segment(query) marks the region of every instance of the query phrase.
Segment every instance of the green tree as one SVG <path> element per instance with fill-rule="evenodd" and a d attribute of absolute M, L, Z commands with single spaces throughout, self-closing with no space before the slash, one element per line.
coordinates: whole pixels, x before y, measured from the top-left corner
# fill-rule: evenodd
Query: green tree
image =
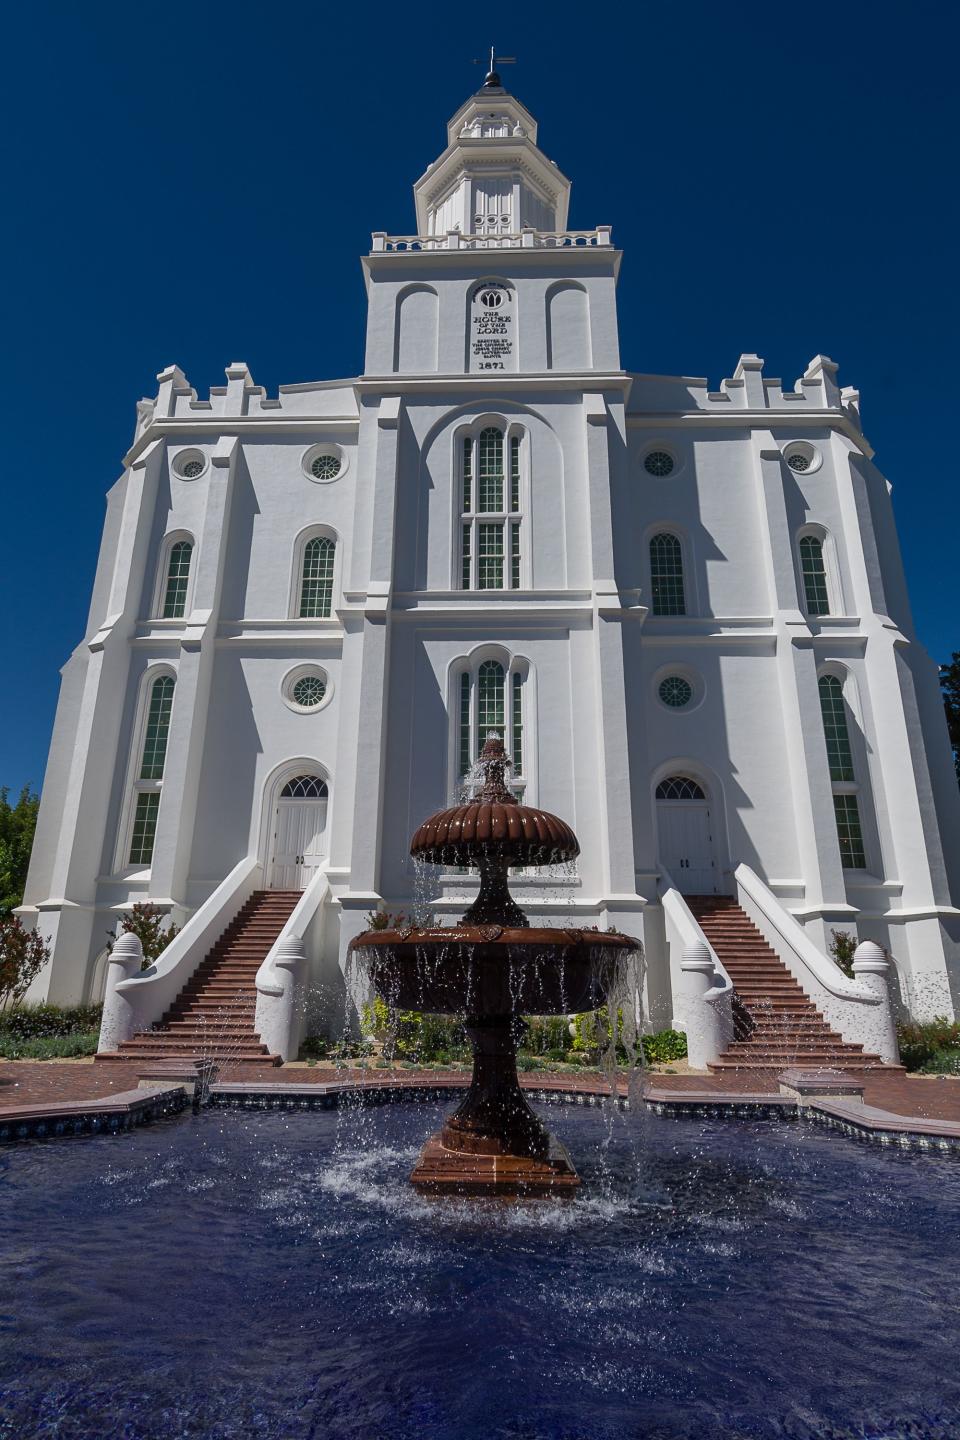
<path fill-rule="evenodd" d="M 16 915 L 0 916 L 0 1012 L 19 1004 L 32 982 L 50 960 L 50 948 L 38 931 L 25 929 Z"/>
<path fill-rule="evenodd" d="M 120 920 L 120 933 L 133 932 L 140 939 L 143 952 L 142 968 L 146 969 L 154 962 L 179 932 L 177 926 L 172 923 L 167 924 L 168 917 L 166 912 L 150 904 L 141 902 L 134 905 L 132 911 Z M 111 953 L 118 936 L 116 931 L 108 932 L 108 949 Z"/>
<path fill-rule="evenodd" d="M 0 916 L 7 915 L 22 902 L 34 836 L 40 797 L 25 785 L 14 805 L 10 804 L 8 787 L 0 787 Z"/>
<path fill-rule="evenodd" d="M 947 721 L 950 740 L 953 750 L 957 778 L 960 785 L 960 651 L 954 651 L 949 663 L 940 665 L 940 681 Z"/>

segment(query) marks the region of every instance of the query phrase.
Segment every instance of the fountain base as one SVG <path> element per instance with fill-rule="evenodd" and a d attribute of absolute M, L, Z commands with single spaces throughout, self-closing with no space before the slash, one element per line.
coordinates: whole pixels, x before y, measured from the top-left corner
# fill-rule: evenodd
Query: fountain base
<path fill-rule="evenodd" d="M 527 1198 L 572 1196 L 580 1186 L 580 1179 L 563 1145 L 553 1137 L 549 1137 L 548 1153 L 543 1159 L 524 1155 L 476 1153 L 448 1149 L 443 1143 L 443 1131 L 428 1139 L 410 1176 L 410 1182 L 420 1193 L 451 1196 L 494 1196 Z"/>

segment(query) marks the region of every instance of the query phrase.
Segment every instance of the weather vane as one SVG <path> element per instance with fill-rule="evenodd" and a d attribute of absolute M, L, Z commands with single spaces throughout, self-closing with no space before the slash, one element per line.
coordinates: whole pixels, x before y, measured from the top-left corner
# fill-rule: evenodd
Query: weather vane
<path fill-rule="evenodd" d="M 516 63 L 516 57 L 500 56 L 495 55 L 495 46 L 490 46 L 489 67 L 485 80 L 485 85 L 501 85 L 501 80 L 496 68 L 499 65 Z M 477 64 L 486 64 L 484 59 L 474 59 L 472 63 Z"/>

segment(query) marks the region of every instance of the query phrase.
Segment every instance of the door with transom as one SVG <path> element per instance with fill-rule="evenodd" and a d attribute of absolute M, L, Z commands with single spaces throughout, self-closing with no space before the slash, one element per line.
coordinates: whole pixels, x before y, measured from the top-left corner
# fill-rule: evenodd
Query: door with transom
<path fill-rule="evenodd" d="M 304 890 L 320 867 L 326 855 L 326 829 L 328 798 L 327 784 L 320 777 L 300 774 L 283 787 L 277 803 L 273 832 L 269 882 L 269 888 L 280 890 Z"/>
<path fill-rule="evenodd" d="M 671 776 L 658 785 L 656 793 L 659 859 L 681 893 L 695 895 L 718 893 L 717 875 L 711 806 L 700 784 L 686 776 Z"/>

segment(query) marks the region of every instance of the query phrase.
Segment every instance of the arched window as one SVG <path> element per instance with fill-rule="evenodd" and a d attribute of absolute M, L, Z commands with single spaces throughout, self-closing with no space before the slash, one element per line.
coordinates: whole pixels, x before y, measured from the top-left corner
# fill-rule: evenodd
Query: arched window
<path fill-rule="evenodd" d="M 818 684 L 820 702 L 842 866 L 849 869 L 864 869 L 866 865 L 865 850 L 855 782 L 855 771 L 842 683 L 838 677 L 828 674 L 820 677 Z"/>
<path fill-rule="evenodd" d="M 818 535 L 806 534 L 799 540 L 799 551 L 806 612 L 814 616 L 830 614 L 829 596 L 823 550 L 823 541 Z"/>
<path fill-rule="evenodd" d="M 654 534 L 650 541 L 650 563 L 652 610 L 653 616 L 683 616 L 686 612 L 684 586 L 682 550 L 679 539 L 670 532 Z"/>
<path fill-rule="evenodd" d="M 689 800 L 704 801 L 706 797 L 700 785 L 689 777 L 677 775 L 668 777 L 659 783 L 656 789 L 655 796 L 656 800 Z"/>
<path fill-rule="evenodd" d="M 300 618 L 327 618 L 331 615 L 333 594 L 335 550 L 335 540 L 326 536 L 318 536 L 308 541 L 304 547 L 301 568 L 301 578 L 298 614 Z"/>
<path fill-rule="evenodd" d="M 301 775 L 292 779 L 285 784 L 281 792 L 281 799 L 328 799 L 328 790 L 326 782 L 316 775 Z"/>
<path fill-rule="evenodd" d="M 185 613 L 193 545 L 188 540 L 176 541 L 169 552 L 161 611 L 162 619 L 182 618 Z"/>
<path fill-rule="evenodd" d="M 152 860 L 169 732 L 175 681 L 171 675 L 162 675 L 152 682 L 149 693 L 140 762 L 136 777 L 129 864 L 150 864 Z"/>
<path fill-rule="evenodd" d="M 481 430 L 478 436 L 464 436 L 461 449 L 461 538 L 460 583 L 462 589 L 519 589 L 521 584 L 521 436 L 517 434 L 506 437 L 500 428 L 489 426 Z"/>
<path fill-rule="evenodd" d="M 523 675 L 517 670 L 506 671 L 504 665 L 494 660 L 485 660 L 473 671 L 465 671 L 460 675 L 457 741 L 458 780 L 462 784 L 489 735 L 494 732 L 502 738 L 506 751 L 512 760 L 511 783 L 522 782 L 524 773 L 523 736 Z"/>

